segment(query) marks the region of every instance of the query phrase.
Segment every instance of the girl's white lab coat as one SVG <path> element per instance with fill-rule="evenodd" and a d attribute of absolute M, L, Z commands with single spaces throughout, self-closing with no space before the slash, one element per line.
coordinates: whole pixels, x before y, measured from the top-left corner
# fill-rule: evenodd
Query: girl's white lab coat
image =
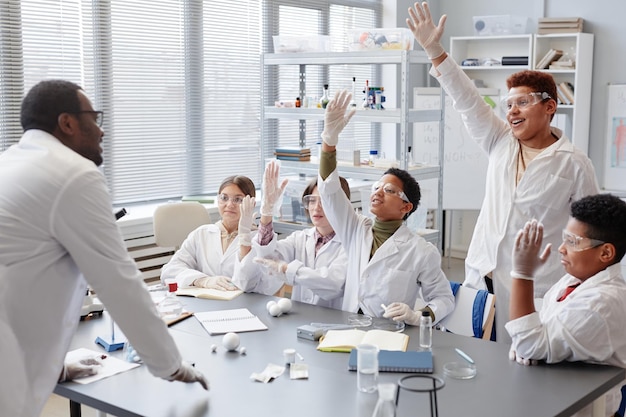
<path fill-rule="evenodd" d="M 513 136 L 508 122 L 500 118 L 482 98 L 472 82 L 449 55 L 439 66 L 431 69 L 431 75 L 435 76 L 454 101 L 454 108 L 459 112 L 470 135 L 488 155 L 488 164 L 484 199 L 469 247 L 466 259 L 466 274 L 464 284 L 477 289 L 487 289 L 483 277 L 492 271 L 498 311 L 503 313 L 496 316 L 498 341 L 508 341 L 504 325 L 508 316 L 512 261 L 512 247 L 517 232 L 533 217 L 544 225 L 544 244 L 552 243 L 553 251 L 562 243 L 562 230 L 568 222 L 570 203 L 585 196 L 599 193 L 594 169 L 589 158 L 572 144 L 559 129 L 552 127 L 552 133 L 560 139 L 539 154 L 528 165 L 519 184 L 515 185 L 519 143 Z M 564 273 L 558 257 L 553 255 L 535 274 L 535 297 L 540 298 Z"/>
<path fill-rule="evenodd" d="M 319 306 L 341 309 L 342 305 L 342 297 L 345 283 L 347 258 L 337 234 L 315 254 L 316 241 L 314 227 L 308 229 L 295 231 L 284 239 L 278 241 L 276 233 L 268 245 L 262 246 L 258 244 L 258 235 L 252 240 L 252 250 L 241 262 L 236 268 L 235 276 L 232 281 L 240 288 L 248 292 L 257 292 L 269 295 L 274 294 L 284 283 L 293 286 L 291 299 Z M 288 265 L 285 276 L 286 282 L 274 275 L 267 274 L 261 266 L 252 261 L 255 256 L 284 260 Z"/>
<path fill-rule="evenodd" d="M 54 137 L 42 131 L 28 130 L 19 143 L 0 155 L 0 281 L 0 373 L 4 381 L 0 394 L 0 416 L 38 416 L 59 378 L 65 356 L 79 321 L 80 311 L 88 284 L 94 289 L 119 327 L 137 349 L 153 374 L 163 377 L 172 375 L 181 365 L 180 354 L 145 287 L 142 276 L 127 251 L 114 217 L 105 179 L 93 163 L 63 145 Z"/>
<path fill-rule="evenodd" d="M 169 262 L 163 266 L 161 277 L 162 281 L 173 279 L 177 281 L 179 288 L 186 288 L 192 286 L 195 280 L 207 276 L 224 276 L 232 279 L 239 249 L 238 235 L 224 252 L 222 246 L 221 229 L 215 224 L 208 224 L 199 227 L 191 232 Z"/>
<path fill-rule="evenodd" d="M 319 176 L 318 187 L 324 211 L 330 223 L 342 242 L 348 258 L 347 275 L 342 310 L 357 312 L 360 307 L 364 313 L 380 318 L 384 313 L 381 303 L 386 305 L 396 302 L 402 302 L 413 308 L 419 294 L 435 314 L 436 321 L 440 320 L 454 309 L 454 299 L 449 282 L 441 269 L 441 258 L 438 249 L 411 231 L 403 224 L 376 252 L 370 261 L 373 238 L 372 228 L 373 219 L 356 213 L 340 186 L 336 168 L 324 182 Z"/>

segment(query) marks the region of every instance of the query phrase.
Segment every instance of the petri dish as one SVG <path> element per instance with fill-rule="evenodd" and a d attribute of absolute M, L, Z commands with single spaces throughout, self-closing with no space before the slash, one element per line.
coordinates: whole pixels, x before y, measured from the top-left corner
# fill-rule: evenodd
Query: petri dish
<path fill-rule="evenodd" d="M 474 378 L 477 372 L 475 365 L 465 362 L 449 362 L 444 364 L 444 375 L 456 379 L 469 379 Z"/>
<path fill-rule="evenodd" d="M 402 321 L 395 321 L 390 319 L 382 318 L 374 318 L 371 327 L 374 329 L 384 330 L 396 332 L 403 332 L 405 329 L 405 323 Z"/>
<path fill-rule="evenodd" d="M 357 327 L 368 327 L 372 325 L 372 317 L 367 315 L 359 314 L 353 314 L 348 317 L 347 322 L 350 325 Z"/>

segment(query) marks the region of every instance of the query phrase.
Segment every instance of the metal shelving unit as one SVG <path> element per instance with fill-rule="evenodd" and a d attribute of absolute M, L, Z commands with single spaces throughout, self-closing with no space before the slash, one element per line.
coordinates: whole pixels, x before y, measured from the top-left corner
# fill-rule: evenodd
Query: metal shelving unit
<path fill-rule="evenodd" d="M 435 218 L 436 230 L 422 234 L 440 248 L 443 212 L 442 207 L 442 182 L 441 157 L 439 166 L 409 166 L 408 146 L 413 142 L 409 137 L 412 123 L 438 121 L 440 126 L 439 134 L 442 140 L 444 130 L 444 109 L 434 110 L 415 110 L 410 108 L 411 90 L 410 70 L 412 65 L 429 65 L 430 61 L 423 51 L 386 50 L 382 51 L 337 52 L 296 53 L 264 54 L 262 58 L 262 65 L 264 73 L 269 66 L 292 65 L 299 65 L 299 83 L 300 97 L 305 95 L 306 67 L 313 65 L 339 65 L 352 64 L 363 65 L 394 64 L 399 67 L 398 95 L 399 101 L 397 109 L 375 110 L 358 110 L 352 121 L 376 123 L 393 123 L 399 125 L 399 133 L 396 139 L 396 156 L 401 168 L 410 172 L 418 181 L 428 179 L 438 179 L 439 197 Z M 275 97 L 267 97 L 265 85 L 262 92 L 265 105 L 261 107 L 261 119 L 263 124 L 270 119 L 300 120 L 300 147 L 306 147 L 306 120 L 324 120 L 324 110 L 315 108 L 277 108 L 269 105 L 274 102 Z M 338 168 L 341 175 L 357 179 L 377 180 L 385 172 L 384 168 L 357 166 L 339 163 Z M 316 175 L 318 171 L 318 164 L 311 162 L 281 161 L 282 167 L 296 173 Z M 264 156 L 270 154 L 266 148 L 266 138 L 261 135 L 261 147 Z M 443 139 L 439 147 L 443 148 Z M 443 149 L 438 154 L 443 156 Z"/>

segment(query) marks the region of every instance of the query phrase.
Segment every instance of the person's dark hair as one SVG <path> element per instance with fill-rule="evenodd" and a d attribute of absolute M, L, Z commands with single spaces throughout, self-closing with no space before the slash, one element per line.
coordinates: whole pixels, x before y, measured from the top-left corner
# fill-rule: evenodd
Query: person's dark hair
<path fill-rule="evenodd" d="M 401 169 L 395 168 L 390 168 L 385 171 L 384 175 L 389 174 L 394 175 L 402 181 L 403 185 L 403 190 L 405 194 L 414 207 L 402 218 L 405 220 L 418 208 L 421 198 L 421 194 L 420 187 L 418 183 L 413 176 L 406 171 Z"/>
<path fill-rule="evenodd" d="M 223 180 L 219 187 L 218 193 L 222 192 L 224 188 L 230 185 L 235 185 L 240 188 L 244 195 L 248 195 L 252 197 L 256 196 L 255 186 L 252 180 L 245 176 L 237 175 L 235 176 L 229 176 Z"/>
<path fill-rule="evenodd" d="M 551 74 L 541 71 L 525 70 L 512 74 L 506 79 L 507 89 L 509 89 L 516 87 L 528 87 L 537 92 L 547 92 L 553 100 L 558 104 L 557 87 L 554 79 Z"/>
<path fill-rule="evenodd" d="M 571 204 L 571 216 L 575 219 L 586 224 L 587 237 L 615 245 L 616 253 L 614 263 L 620 262 L 626 252 L 626 202 L 615 196 L 610 194 L 598 194 L 581 198 Z"/>
<path fill-rule="evenodd" d="M 309 195 L 313 192 L 314 189 L 317 185 L 317 177 L 310 182 L 304 190 L 303 195 L 302 193 L 302 198 L 304 198 L 304 196 Z M 351 195 L 350 189 L 347 180 L 343 177 L 339 177 L 341 187 L 348 198 L 350 199 Z"/>
<path fill-rule="evenodd" d="M 58 125 L 58 118 L 61 113 L 75 113 L 81 111 L 81 107 L 78 95 L 78 90 L 83 90 L 80 86 L 72 82 L 63 80 L 44 80 L 33 86 L 22 101 L 20 121 L 24 132 L 35 128 L 52 134 Z"/>

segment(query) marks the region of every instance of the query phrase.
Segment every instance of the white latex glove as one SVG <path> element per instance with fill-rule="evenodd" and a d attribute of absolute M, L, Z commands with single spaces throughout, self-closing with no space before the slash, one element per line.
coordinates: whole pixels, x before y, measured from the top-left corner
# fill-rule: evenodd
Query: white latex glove
<path fill-rule="evenodd" d="M 417 312 L 407 305 L 408 304 L 398 302 L 394 302 L 388 306 L 383 315 L 386 318 L 390 318 L 395 321 L 403 321 L 407 324 L 415 326 L 419 325 L 419 320 L 421 315 L 421 311 L 417 311 Z"/>
<path fill-rule="evenodd" d="M 517 355 L 515 349 L 514 351 L 512 347 L 511 348 L 509 352 L 509 359 L 518 363 L 525 366 L 529 366 L 536 365 L 538 364 L 538 360 L 534 360 L 522 358 L 522 357 Z"/>
<path fill-rule="evenodd" d="M 356 109 L 352 108 L 346 115 L 346 110 L 350 104 L 352 96 L 352 93 L 345 89 L 344 90 L 337 92 L 327 105 L 324 117 L 324 129 L 321 136 L 324 142 L 331 146 L 336 146 L 338 142 L 338 137 L 341 132 L 355 113 Z"/>
<path fill-rule="evenodd" d="M 199 382 L 205 390 L 209 391 L 209 384 L 202 373 L 198 371 L 188 363 L 182 362 L 181 366 L 178 371 L 169 377 L 164 379 L 171 381 L 178 381 L 190 383 Z"/>
<path fill-rule="evenodd" d="M 228 291 L 238 289 L 233 283 L 232 285 L 231 279 L 225 276 L 207 276 L 194 280 L 193 285 L 197 287 L 209 288 Z"/>
<path fill-rule="evenodd" d="M 256 263 L 259 264 L 265 268 L 269 271 L 284 279 L 288 264 L 286 262 L 279 260 L 274 260 L 260 257 L 256 257 L 252 260 Z"/>
<path fill-rule="evenodd" d="M 546 262 L 550 254 L 551 248 L 551 244 L 547 244 L 541 256 L 538 255 L 542 245 L 543 233 L 543 225 L 535 219 L 533 219 L 525 224 L 524 228 L 519 231 L 516 237 L 512 253 L 513 268 L 510 274 L 512 278 L 519 278 L 532 280 L 537 269 Z"/>
<path fill-rule="evenodd" d="M 242 246 L 251 246 L 251 231 L 255 215 L 254 211 L 255 205 L 255 199 L 248 195 L 243 198 L 242 204 L 241 202 L 240 207 L 240 217 L 238 226 L 238 230 L 239 244 Z"/>
<path fill-rule="evenodd" d="M 416 2 L 413 8 L 409 8 L 409 14 L 410 18 L 406 19 L 406 23 L 417 41 L 422 47 L 430 60 L 435 59 L 446 53 L 440 41 L 444 31 L 445 23 L 447 16 L 442 14 L 438 26 L 434 25 L 428 5 L 425 1 L 421 3 Z"/>
<path fill-rule="evenodd" d="M 261 215 L 270 217 L 279 215 L 280 202 L 283 193 L 287 184 L 288 180 L 284 179 L 280 186 L 278 184 L 280 169 L 278 161 L 272 159 L 265 168 L 262 186 L 262 202 L 260 211 Z"/>
<path fill-rule="evenodd" d="M 65 363 L 62 375 L 59 382 L 69 381 L 80 378 L 90 376 L 97 374 L 99 370 L 102 366 L 102 364 L 98 359 L 92 357 L 84 358 L 72 363 Z"/>

